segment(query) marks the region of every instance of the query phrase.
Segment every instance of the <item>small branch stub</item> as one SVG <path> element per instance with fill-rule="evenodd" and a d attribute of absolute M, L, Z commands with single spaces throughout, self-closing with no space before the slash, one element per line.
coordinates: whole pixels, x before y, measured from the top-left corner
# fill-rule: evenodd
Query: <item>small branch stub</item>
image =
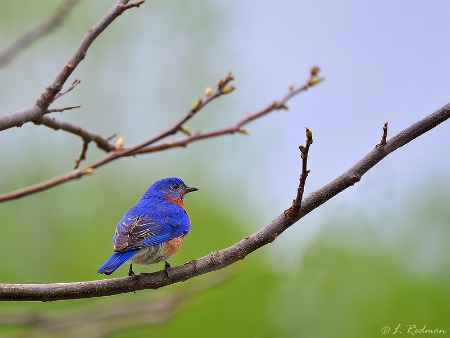
<path fill-rule="evenodd" d="M 302 171 L 300 175 L 299 181 L 299 185 L 297 191 L 297 195 L 292 204 L 290 208 L 286 210 L 284 214 L 289 223 L 294 223 L 298 217 L 300 211 L 307 177 L 310 171 L 307 168 L 307 162 L 309 150 L 310 147 L 313 142 L 312 131 L 306 127 L 305 135 L 306 135 L 306 146 L 300 145 L 299 148 L 300 152 L 300 156 L 302 160 Z"/>
<path fill-rule="evenodd" d="M 141 5 L 145 3 L 145 0 L 142 0 L 137 2 L 124 5 L 120 5 L 120 8 L 124 11 L 131 8 L 139 8 L 140 6 Z"/>
<path fill-rule="evenodd" d="M 384 124 L 383 129 L 383 133 L 382 138 L 379 144 L 376 145 L 377 150 L 378 149 L 381 149 L 386 145 L 387 141 L 388 123 L 388 121 L 387 120 Z"/>

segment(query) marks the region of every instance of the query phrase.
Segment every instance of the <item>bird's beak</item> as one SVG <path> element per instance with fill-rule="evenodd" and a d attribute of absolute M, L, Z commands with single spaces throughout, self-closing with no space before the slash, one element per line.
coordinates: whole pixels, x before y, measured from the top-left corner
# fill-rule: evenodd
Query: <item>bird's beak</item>
<path fill-rule="evenodd" d="M 192 192 L 199 190 L 198 189 L 194 187 L 187 187 L 183 189 L 183 194 L 186 194 Z"/>

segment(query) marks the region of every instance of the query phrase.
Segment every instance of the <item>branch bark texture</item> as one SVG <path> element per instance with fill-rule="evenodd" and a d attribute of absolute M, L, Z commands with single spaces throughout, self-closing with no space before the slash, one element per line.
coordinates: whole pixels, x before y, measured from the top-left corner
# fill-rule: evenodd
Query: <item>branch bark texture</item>
<path fill-rule="evenodd" d="M 146 289 L 157 289 L 167 285 L 185 281 L 200 275 L 224 268 L 241 260 L 251 253 L 272 242 L 282 233 L 304 216 L 344 190 L 360 181 L 362 176 L 388 155 L 403 146 L 450 118 L 450 102 L 437 111 L 407 128 L 387 141 L 385 145 L 376 147 L 353 166 L 333 181 L 316 191 L 311 193 L 302 201 L 300 210 L 296 216 L 287 218 L 284 212 L 262 229 L 244 238 L 232 246 L 210 254 L 201 258 L 192 260 L 180 266 L 168 269 L 168 275 L 163 271 L 152 273 L 143 273 L 136 276 L 93 281 L 66 283 L 44 284 L 0 284 L 0 300 L 11 301 L 50 301 L 98 297 L 130 292 Z"/>

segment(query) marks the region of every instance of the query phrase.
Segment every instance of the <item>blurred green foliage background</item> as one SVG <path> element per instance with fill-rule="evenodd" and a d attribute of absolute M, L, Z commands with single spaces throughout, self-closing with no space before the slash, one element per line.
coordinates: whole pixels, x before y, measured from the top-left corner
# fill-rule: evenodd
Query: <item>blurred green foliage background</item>
<path fill-rule="evenodd" d="M 450 201 L 449 176 L 434 161 L 417 161 L 416 169 L 433 175 L 407 176 L 402 171 L 403 158 L 395 152 L 351 191 L 340 195 L 300 221 L 269 246 L 263 248 L 228 269 L 164 288 L 105 298 L 46 303 L 0 302 L 0 336 L 135 337 L 381 337 L 383 327 L 390 327 L 390 334 L 399 326 L 405 335 L 409 325 L 449 331 L 449 248 Z M 316 132 L 310 165 L 312 170 L 307 192 L 321 186 L 355 162 L 379 140 L 381 128 L 357 144 L 345 145 L 340 128 L 352 122 L 331 121 L 316 105 L 328 95 L 319 88 L 300 97 L 304 106 L 292 104 L 304 114 L 278 113 L 252 125 L 250 137 L 236 136 L 202 142 L 182 149 L 115 161 L 86 178 L 25 198 L 1 204 L 0 283 L 51 283 L 103 279 L 95 271 L 112 251 L 111 236 L 118 220 L 152 182 L 164 176 L 178 176 L 200 191 L 185 198 L 193 229 L 170 264 L 177 265 L 233 244 L 271 221 L 289 205 L 295 193 L 299 168 L 297 148 L 304 135 L 287 138 L 289 125 L 301 130 L 306 124 Z M 259 86 L 264 72 L 274 79 L 268 64 L 259 69 L 250 67 L 240 60 L 244 40 L 236 39 L 248 18 L 226 2 L 149 1 L 140 9 L 127 12 L 96 41 L 73 77 L 82 79 L 82 84 L 55 104 L 59 106 L 81 104 L 83 109 L 55 116 L 106 136 L 118 132 L 129 146 L 163 129 L 178 119 L 203 92 L 204 86 L 213 84 L 230 70 L 240 75 L 236 93 L 215 103 L 191 123 L 192 130 L 225 127 L 243 116 L 246 109 L 262 107 L 283 92 Z M 63 26 L 26 51 L 1 71 L 2 113 L 14 111 L 34 101 L 73 52 L 84 33 L 101 18 L 113 2 L 79 2 Z M 79 138 L 29 124 L 0 133 L 2 148 L 1 192 L 11 191 L 69 171 L 82 146 Z M 5 1 L 0 4 L 0 35 L 3 46 L 51 12 L 59 2 Z M 428 145 L 427 140 L 440 137 L 442 147 L 422 155 L 438 158 L 447 139 L 433 131 L 415 143 Z M 272 81 L 284 85 L 308 72 L 309 59 L 296 65 L 295 75 Z M 86 164 L 103 154 L 91 145 Z M 135 272 L 156 271 L 163 266 L 136 267 Z M 127 313 L 146 304 L 156 304 L 131 316 Z M 355 133 L 368 131 L 356 120 Z M 126 266 L 115 272 L 118 277 L 126 274 Z M 316 113 L 314 118 L 306 114 L 308 110 Z"/>
<path fill-rule="evenodd" d="M 376 219 L 369 221 L 356 210 L 325 220 L 317 236 L 303 248 L 301 256 L 296 249 L 284 254 L 292 256 L 287 267 L 276 259 L 272 247 L 283 249 L 283 237 L 289 236 L 289 231 L 271 245 L 256 252 L 230 268 L 163 289 L 97 299 L 42 303 L 0 303 L 0 313 L 4 320 L 12 315 L 35 323 L 38 329 L 27 325 L 3 325 L 1 329 L 4 333 L 30 332 L 31 336 L 95 336 L 112 328 L 120 327 L 121 316 L 95 320 L 96 316 L 89 316 L 76 325 L 71 324 L 71 311 L 89 314 L 97 306 L 105 315 L 113 309 L 126 314 L 135 301 L 162 299 L 171 293 L 183 293 L 218 279 L 223 281 L 170 306 L 168 318 L 160 319 L 157 311 L 137 314 L 138 318 L 144 316 L 150 324 L 126 327 L 110 335 L 116 337 L 152 335 L 159 337 L 209 337 L 267 337 L 328 336 L 339 337 L 378 336 L 384 326 L 415 325 L 422 327 L 446 329 L 448 324 L 449 264 L 448 253 L 449 192 L 436 188 L 424 191 L 424 198 L 420 201 L 405 197 L 410 215 L 401 219 L 385 214 L 390 210 L 382 210 Z M 126 197 L 121 183 L 110 184 L 112 177 L 90 179 L 14 202 L 1 205 L 3 244 L 0 249 L 2 259 L 1 280 L 7 283 L 48 283 L 98 279 L 95 271 L 111 251 L 110 237 L 116 220 L 139 195 L 142 189 L 127 187 Z M 179 264 L 233 244 L 249 232 L 247 225 L 253 218 L 232 214 L 222 208 L 220 198 L 200 191 L 195 195 L 190 195 L 186 202 L 193 224 L 193 230 L 179 253 L 170 260 L 173 265 Z M 392 227 L 390 235 L 386 236 L 380 223 Z M 152 271 L 163 267 L 155 266 L 148 268 L 139 267 L 136 271 Z M 117 276 L 126 275 L 126 266 L 117 271 Z M 294 226 L 302 228 L 302 221 Z M 46 315 L 53 320 L 47 322 Z"/>

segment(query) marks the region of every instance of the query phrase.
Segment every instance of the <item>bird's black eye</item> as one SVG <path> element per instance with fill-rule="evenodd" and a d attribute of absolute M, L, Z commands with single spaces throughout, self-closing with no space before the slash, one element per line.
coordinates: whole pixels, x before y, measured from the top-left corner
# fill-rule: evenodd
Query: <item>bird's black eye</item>
<path fill-rule="evenodd" d="M 179 184 L 177 183 L 172 183 L 170 186 L 171 189 L 174 190 L 178 190 L 179 188 Z"/>

